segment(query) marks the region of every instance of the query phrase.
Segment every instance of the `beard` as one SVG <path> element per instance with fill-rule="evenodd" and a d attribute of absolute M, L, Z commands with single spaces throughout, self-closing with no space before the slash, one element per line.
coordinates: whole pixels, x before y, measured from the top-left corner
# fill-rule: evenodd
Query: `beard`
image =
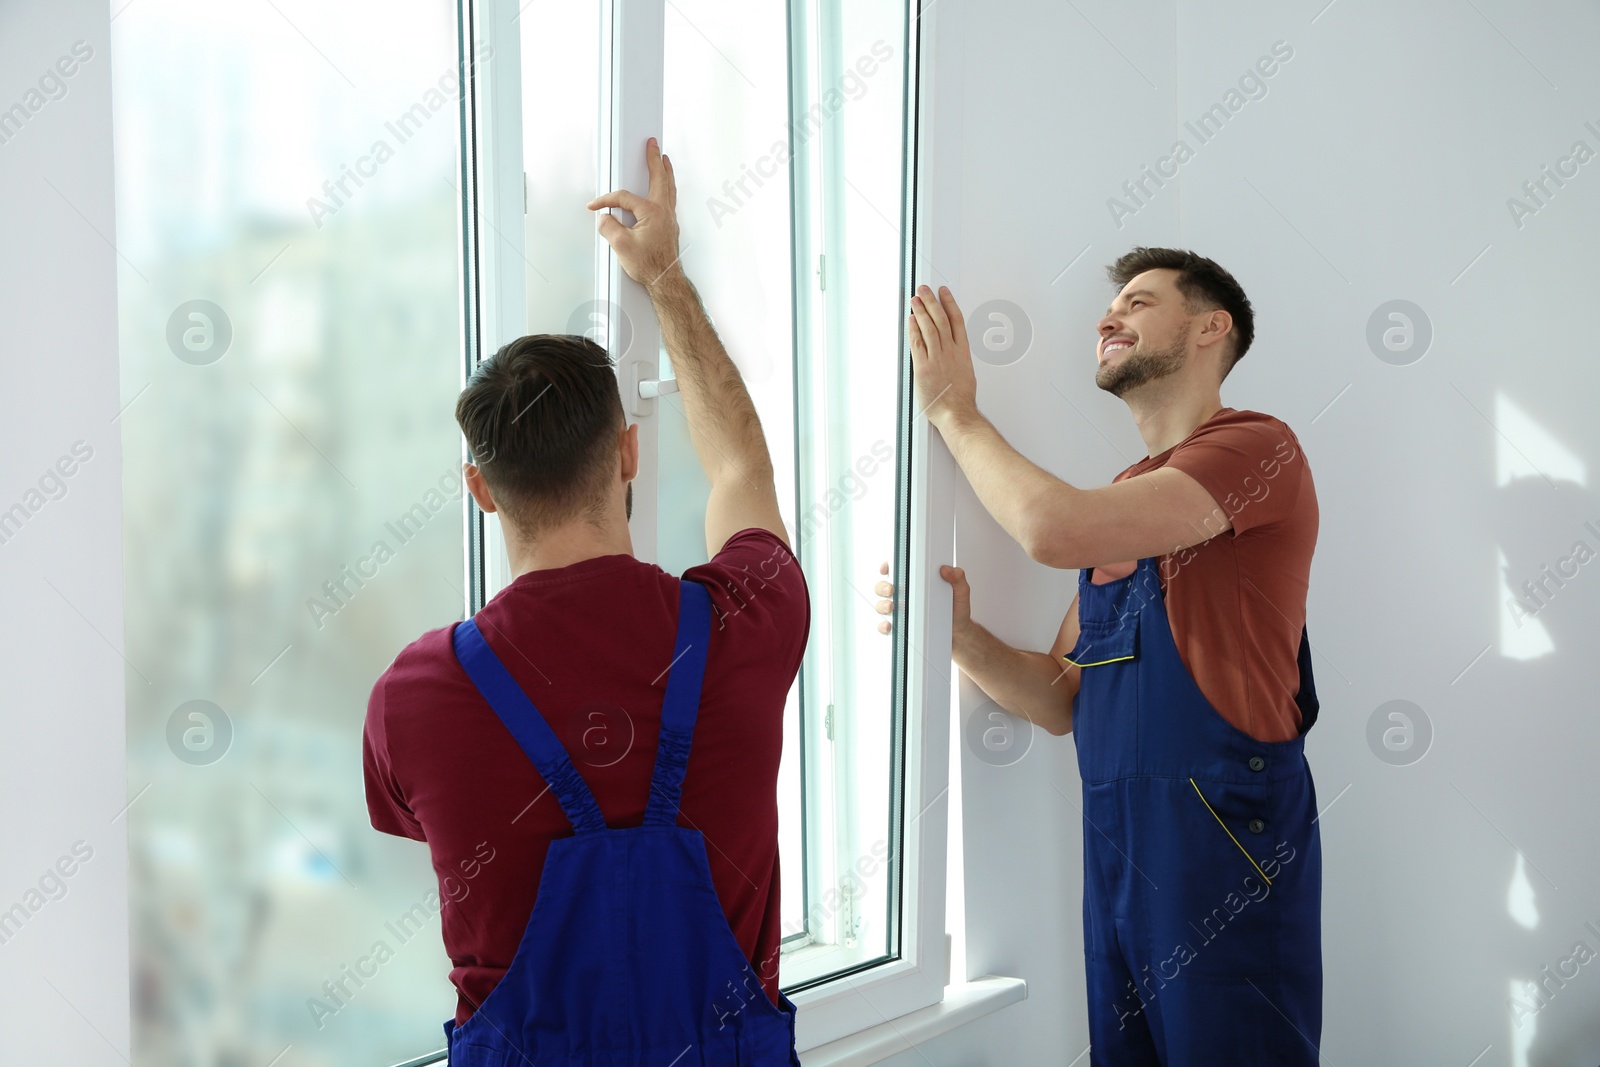
<path fill-rule="evenodd" d="M 632 484 L 630 480 L 626 487 L 625 506 L 625 515 L 627 519 L 631 521 L 632 501 Z"/>
<path fill-rule="evenodd" d="M 1174 374 L 1183 367 L 1186 359 L 1186 345 L 1181 339 L 1167 349 L 1141 353 L 1138 341 L 1119 358 L 1097 366 L 1095 380 L 1098 387 L 1119 397 L 1148 383 Z"/>

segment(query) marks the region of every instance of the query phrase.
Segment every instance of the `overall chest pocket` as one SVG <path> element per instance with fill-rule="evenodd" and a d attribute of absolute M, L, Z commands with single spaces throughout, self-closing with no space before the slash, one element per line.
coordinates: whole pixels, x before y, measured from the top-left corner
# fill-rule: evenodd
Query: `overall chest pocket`
<path fill-rule="evenodd" d="M 1076 745 L 1080 774 L 1085 783 L 1108 782 L 1136 773 L 1139 767 L 1140 680 L 1140 620 L 1137 611 L 1121 615 L 1094 613 L 1080 624 L 1079 636 L 1072 650 L 1063 656 L 1064 662 L 1081 667 L 1077 690 L 1073 695 L 1071 728 Z"/>
<path fill-rule="evenodd" d="M 1139 651 L 1139 616 L 1135 611 L 1123 617 L 1105 622 L 1092 621 L 1081 623 L 1077 643 L 1062 658 L 1068 663 L 1084 668 L 1136 659 Z"/>

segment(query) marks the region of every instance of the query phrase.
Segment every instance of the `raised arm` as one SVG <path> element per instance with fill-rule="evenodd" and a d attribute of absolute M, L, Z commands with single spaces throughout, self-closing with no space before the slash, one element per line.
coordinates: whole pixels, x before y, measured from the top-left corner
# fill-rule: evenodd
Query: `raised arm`
<path fill-rule="evenodd" d="M 632 213 L 637 221 L 630 228 L 608 213 L 600 218 L 600 232 L 615 251 L 622 269 L 649 292 L 675 374 L 693 444 L 711 487 L 706 513 L 707 554 L 714 556 L 734 533 L 753 526 L 769 530 L 792 548 L 778 506 L 773 465 L 757 413 L 739 372 L 723 347 L 679 261 L 675 182 L 670 161 L 651 137 L 646 148 L 651 187 L 646 198 L 622 189 L 594 199 L 589 209 L 618 208 Z"/>

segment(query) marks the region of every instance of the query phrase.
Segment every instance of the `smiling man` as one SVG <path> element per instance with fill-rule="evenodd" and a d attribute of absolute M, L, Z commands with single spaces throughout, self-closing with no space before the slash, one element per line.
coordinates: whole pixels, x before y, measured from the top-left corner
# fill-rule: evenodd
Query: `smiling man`
<path fill-rule="evenodd" d="M 1092 1065 L 1316 1065 L 1321 1025 L 1320 850 L 1314 787 L 1302 743 L 1318 712 L 1304 610 L 1319 516 L 1311 473 L 1294 432 L 1276 417 L 1222 406 L 1219 386 L 1253 341 L 1253 310 L 1237 281 L 1213 261 L 1183 250 L 1137 247 L 1107 269 L 1119 291 L 1099 324 L 1096 385 L 1125 401 L 1149 451 L 1104 487 L 1083 490 L 1052 476 L 1012 449 L 977 409 L 975 375 L 963 318 L 950 291 L 921 287 L 912 301 L 911 348 L 918 401 L 995 520 L 1040 564 L 1078 571 L 1078 589 L 1049 654 L 1009 647 L 970 618 L 970 590 L 960 567 L 940 568 L 954 588 L 953 659 L 996 703 L 1054 734 L 1073 733 L 1083 785 L 1084 929 Z"/>

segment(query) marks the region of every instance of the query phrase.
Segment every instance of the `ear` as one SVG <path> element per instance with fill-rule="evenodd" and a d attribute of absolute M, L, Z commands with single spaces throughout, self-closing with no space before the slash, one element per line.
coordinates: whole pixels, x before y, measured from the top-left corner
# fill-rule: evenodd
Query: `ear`
<path fill-rule="evenodd" d="M 639 465 L 638 454 L 639 450 L 638 439 L 638 422 L 625 426 L 620 436 L 621 466 L 621 475 L 624 481 L 630 481 L 637 477 Z"/>
<path fill-rule="evenodd" d="M 464 480 L 469 491 L 474 499 L 485 513 L 494 513 L 497 509 L 489 489 L 480 469 L 472 463 L 463 463 L 463 470 Z"/>
<path fill-rule="evenodd" d="M 1198 341 L 1200 348 L 1223 341 L 1227 337 L 1233 326 L 1233 321 L 1230 313 L 1223 309 L 1217 308 L 1207 314 Z"/>

